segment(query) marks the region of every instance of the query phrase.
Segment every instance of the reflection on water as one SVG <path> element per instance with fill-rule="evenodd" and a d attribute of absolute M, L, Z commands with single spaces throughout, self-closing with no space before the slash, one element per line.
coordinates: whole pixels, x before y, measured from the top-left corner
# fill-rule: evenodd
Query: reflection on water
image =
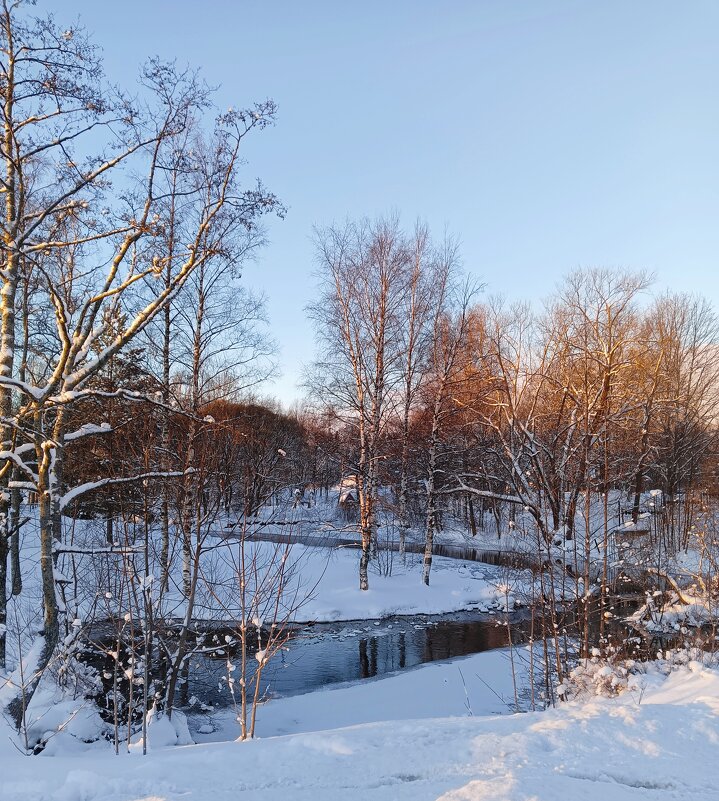
<path fill-rule="evenodd" d="M 380 622 L 364 621 L 318 624 L 298 629 L 282 651 L 274 656 L 263 672 L 263 693 L 273 696 L 288 696 L 312 691 L 327 685 L 384 675 L 424 663 L 477 653 L 508 645 L 507 619 L 503 617 L 470 612 L 430 618 L 424 617 L 387 619 Z M 193 661 L 190 678 L 190 693 L 206 704 L 216 706 L 228 706 L 231 701 L 226 682 L 227 670 L 225 659 L 205 658 Z M 529 637 L 530 621 L 526 616 L 512 615 L 510 624 L 513 643 L 525 642 Z"/>

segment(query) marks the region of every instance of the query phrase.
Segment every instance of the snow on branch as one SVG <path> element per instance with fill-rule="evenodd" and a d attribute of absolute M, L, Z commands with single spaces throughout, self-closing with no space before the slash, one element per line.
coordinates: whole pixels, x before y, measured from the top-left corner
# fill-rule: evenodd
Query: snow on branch
<path fill-rule="evenodd" d="M 71 489 L 62 496 L 61 496 L 59 505 L 61 510 L 65 509 L 70 503 L 78 497 L 86 493 L 105 486 L 112 485 L 129 483 L 140 480 L 151 478 L 161 478 L 180 477 L 194 473 L 194 467 L 187 470 L 183 471 L 153 471 L 122 478 L 108 478 L 87 482 Z"/>
<path fill-rule="evenodd" d="M 78 390 L 66 391 L 49 397 L 49 401 L 56 405 L 69 404 L 91 398 L 100 398 L 107 399 L 118 398 L 137 403 L 146 403 L 184 417 L 190 418 L 202 422 L 210 422 L 205 418 L 200 417 L 175 405 L 164 403 L 155 396 L 134 390 L 122 389 L 108 391 L 89 388 Z"/>
<path fill-rule="evenodd" d="M 109 423 L 104 422 L 99 425 L 90 423 L 85 424 L 75 431 L 65 435 L 64 439 L 66 442 L 76 440 L 83 437 L 103 433 L 109 433 L 113 430 Z"/>
<path fill-rule="evenodd" d="M 19 449 L 14 451 L 10 451 L 6 450 L 0 451 L 0 461 L 11 461 L 30 478 L 33 482 L 37 483 L 38 477 L 22 459 L 18 454 Z"/>
<path fill-rule="evenodd" d="M 511 495 L 499 493 L 489 490 L 483 490 L 467 485 L 460 477 L 456 476 L 458 484 L 455 486 L 437 490 L 437 494 L 453 494 L 463 492 L 469 493 L 479 497 L 483 497 L 521 505 L 526 505 L 526 500 L 516 495 Z"/>
<path fill-rule="evenodd" d="M 35 400 L 39 400 L 42 396 L 42 390 L 35 387 L 24 381 L 6 376 L 0 376 L 0 386 L 6 386 L 18 390 L 24 394 Z"/>

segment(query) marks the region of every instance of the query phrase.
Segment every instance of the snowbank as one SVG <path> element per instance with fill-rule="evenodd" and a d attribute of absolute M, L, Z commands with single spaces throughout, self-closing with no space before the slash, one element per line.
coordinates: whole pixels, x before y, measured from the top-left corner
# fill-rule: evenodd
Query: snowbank
<path fill-rule="evenodd" d="M 426 719 L 451 715 L 455 716 L 505 714 L 514 709 L 515 700 L 509 649 L 497 649 L 466 657 L 426 664 L 388 677 L 364 680 L 291 697 L 270 700 L 257 711 L 257 734 L 262 737 L 313 731 L 391 720 Z M 211 716 L 196 715 L 191 722 L 194 739 L 201 742 L 235 739 L 241 734 L 231 709 L 213 712 Z M 513 654 L 518 687 L 526 686 L 526 650 L 522 648 Z M 214 730 L 202 733 L 209 719 Z"/>
<path fill-rule="evenodd" d="M 0 779 L 0 797 L 5 801 L 225 801 L 249 800 L 276 801 L 392 800 L 497 801 L 634 801 L 638 799 L 716 799 L 716 749 L 719 742 L 719 674 L 694 661 L 665 677 L 654 671 L 640 693 L 626 693 L 619 698 L 567 704 L 546 712 L 515 715 L 471 717 L 465 707 L 462 717 L 397 720 L 255 740 L 157 749 L 147 757 L 136 755 L 112 757 L 100 752 L 82 760 L 68 756 L 48 758 L 7 757 Z M 418 675 L 431 676 L 429 668 L 391 679 L 363 684 L 350 707 L 361 710 L 365 702 L 377 704 L 423 692 L 435 696 L 439 707 L 443 707 L 441 672 L 436 673 L 436 681 L 417 687 Z M 347 688 L 305 697 L 326 710 Z M 463 693 L 445 708 L 456 712 Z M 388 707 L 388 714 L 396 714 L 396 705 Z"/>

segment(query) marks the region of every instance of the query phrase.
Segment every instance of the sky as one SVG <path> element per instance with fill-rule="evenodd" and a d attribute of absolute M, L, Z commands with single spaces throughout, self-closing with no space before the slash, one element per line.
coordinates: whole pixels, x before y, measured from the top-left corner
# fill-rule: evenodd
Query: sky
<path fill-rule="evenodd" d="M 574 268 L 596 266 L 648 270 L 656 276 L 656 286 L 704 294 L 719 307 L 719 51 L 719 5 L 716 1 L 606 0 L 391 0 L 296 1 L 198 0 L 39 0 L 39 9 L 52 9 L 59 24 L 79 19 L 103 48 L 108 77 L 124 86 L 131 85 L 145 57 L 155 55 L 197 67 L 217 89 L 217 105 L 239 107 L 270 97 L 280 106 L 277 126 L 247 140 L 245 177 L 260 177 L 288 208 L 286 219 L 267 221 L 268 245 L 245 271 L 246 284 L 267 294 L 271 330 L 280 347 L 281 378 L 265 390 L 287 404 L 303 395 L 297 383 L 314 352 L 313 330 L 304 310 L 315 294 L 313 226 L 397 211 L 407 228 L 422 218 L 440 238 L 446 229 L 460 240 L 464 269 L 486 283 L 486 293 L 539 302 Z"/>

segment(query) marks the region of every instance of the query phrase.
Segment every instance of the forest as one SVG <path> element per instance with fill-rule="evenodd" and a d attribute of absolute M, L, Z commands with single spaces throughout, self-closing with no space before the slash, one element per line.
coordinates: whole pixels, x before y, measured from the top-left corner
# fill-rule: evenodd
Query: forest
<path fill-rule="evenodd" d="M 657 658 L 655 649 L 714 654 L 719 600 L 719 318 L 709 299 L 683 291 L 658 289 L 650 272 L 598 267 L 571 270 L 545 297 L 522 303 L 493 295 L 491 273 L 478 280 L 463 261 L 459 236 L 438 236 L 422 221 L 409 224 L 397 213 L 316 223 L 313 237 L 315 298 L 307 309 L 317 346 L 304 368 L 304 400 L 287 407 L 266 391 L 278 359 L 264 297 L 244 286 L 242 273 L 269 248 L 264 219 L 285 217 L 283 201 L 253 175 L 244 148 L 277 122 L 272 100 L 219 112 L 212 88 L 192 69 L 151 59 L 127 91 L 106 83 L 99 47 L 81 26 L 66 27 L 22 4 L 5 2 L 0 13 L 2 209 L 0 271 L 0 702 L 8 736 L 23 754 L 43 754 L 63 735 L 115 750 L 152 749 L 150 731 L 168 722 L 174 743 L 193 742 L 185 720 L 206 704 L 192 677 L 198 659 L 219 665 L 221 688 L 244 739 L 251 739 L 272 695 L 271 666 L 283 657 L 302 623 L 477 609 L 478 599 L 461 588 L 470 563 L 487 563 L 480 611 L 501 617 L 510 649 L 530 645 L 510 666 L 514 711 L 546 709 L 572 699 L 589 686 L 615 696 L 631 682 L 632 665 Z M 329 585 L 337 598 L 328 616 L 319 601 Z M 378 615 L 369 611 L 380 590 L 392 596 Z"/>

